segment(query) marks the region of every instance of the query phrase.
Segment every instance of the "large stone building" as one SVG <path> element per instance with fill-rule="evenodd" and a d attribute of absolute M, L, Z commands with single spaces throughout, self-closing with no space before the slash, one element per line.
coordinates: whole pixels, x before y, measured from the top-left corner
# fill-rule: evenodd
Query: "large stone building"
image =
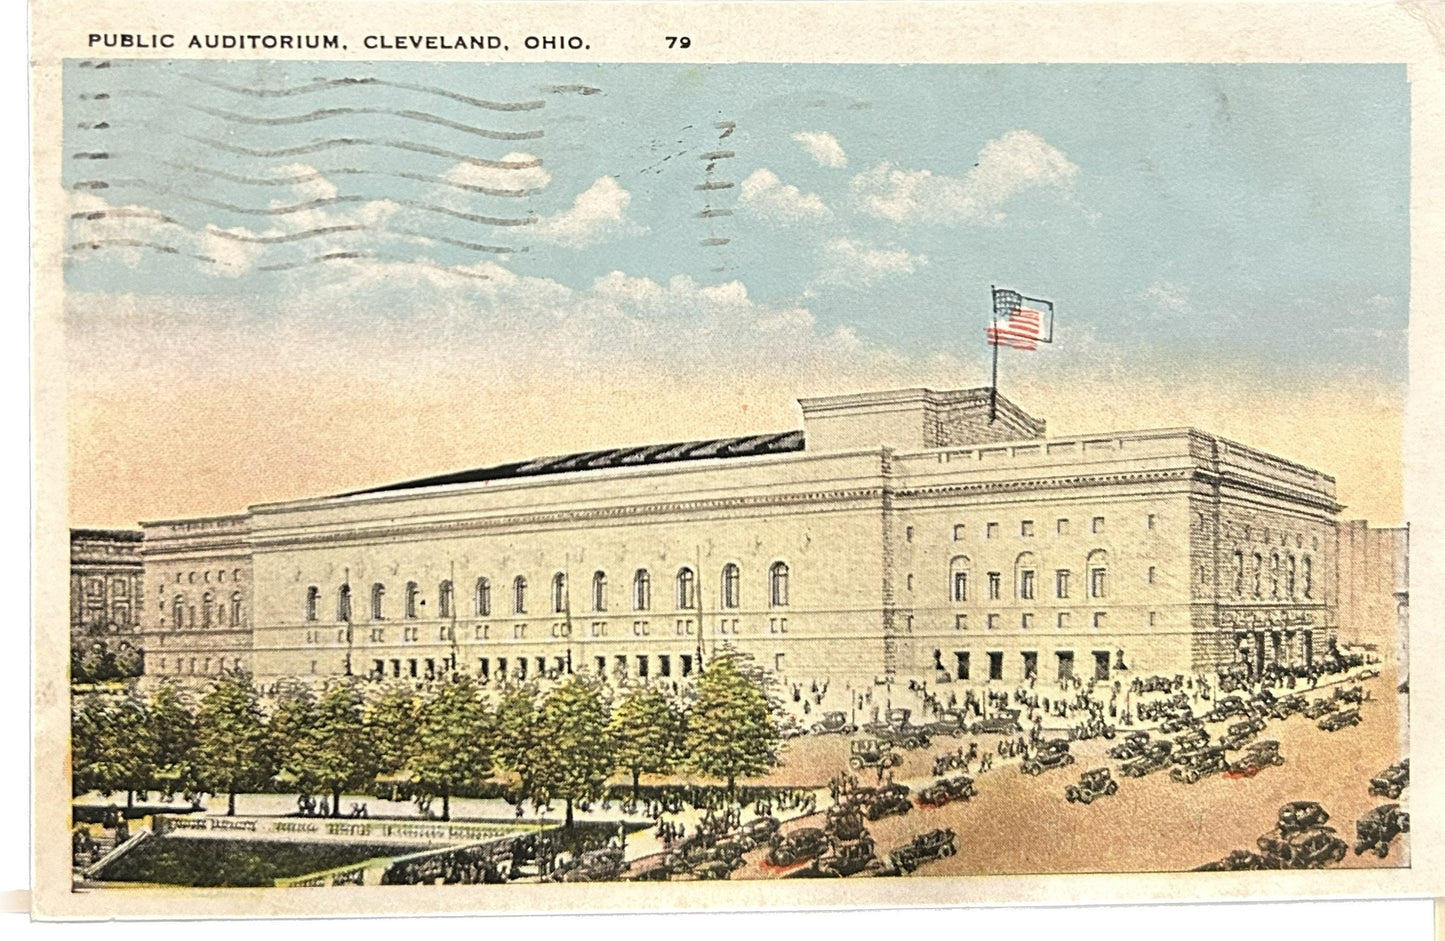
<path fill-rule="evenodd" d="M 1210 434 L 1185 428 L 1046 438 L 1044 423 L 985 389 L 945 392 L 909 389 L 801 400 L 803 430 L 732 439 L 614 449 L 509 464 L 314 499 L 254 506 L 238 516 L 143 523 L 147 596 L 143 620 L 148 673 L 194 676 L 242 666 L 263 679 L 287 675 L 421 677 L 459 669 L 493 679 L 586 670 L 610 676 L 682 677 L 728 646 L 793 679 L 897 676 L 1016 683 L 1028 676 L 1112 679 L 1304 662 L 1323 653 L 1335 638 L 1337 504 L 1332 477 Z"/>
<path fill-rule="evenodd" d="M 139 629 L 143 594 L 143 566 L 139 550 L 143 535 L 140 530 L 72 529 L 70 533 L 70 633 L 72 637 L 106 635 L 135 632 Z"/>

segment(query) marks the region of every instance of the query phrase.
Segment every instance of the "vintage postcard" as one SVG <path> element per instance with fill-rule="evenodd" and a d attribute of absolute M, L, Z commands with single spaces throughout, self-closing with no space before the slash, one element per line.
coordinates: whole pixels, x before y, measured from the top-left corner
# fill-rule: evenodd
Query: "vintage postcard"
<path fill-rule="evenodd" d="M 1414 746 L 1441 722 L 1437 580 L 1443 507 L 1433 497 L 1440 301 L 1441 8 L 1424 5 L 93 3 L 33 4 L 36 425 L 36 913 L 49 917 L 608 909 L 1442 894 L 1440 758 Z"/>

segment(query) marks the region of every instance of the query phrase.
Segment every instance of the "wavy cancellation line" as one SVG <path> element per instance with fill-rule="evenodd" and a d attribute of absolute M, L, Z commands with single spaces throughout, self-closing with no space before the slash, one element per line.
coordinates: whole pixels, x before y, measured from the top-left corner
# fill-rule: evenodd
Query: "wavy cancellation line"
<path fill-rule="evenodd" d="M 258 266 L 253 270 L 271 273 L 293 270 L 335 261 L 349 260 L 390 262 L 418 266 L 473 280 L 492 280 L 488 275 L 463 270 L 424 259 L 409 258 L 372 251 L 335 251 L 297 261 Z M 187 257 L 210 264 L 225 265 L 214 257 L 188 252 L 169 245 L 135 239 L 114 238 L 76 242 L 69 249 L 74 253 L 112 249 L 143 249 L 166 255 Z"/>
<path fill-rule="evenodd" d="M 439 96 L 485 110 L 507 112 L 538 110 L 547 106 L 545 101 L 496 102 L 478 98 L 435 86 L 385 80 L 372 77 L 345 77 L 333 79 L 316 79 L 307 84 L 275 89 L 270 89 L 235 85 L 189 73 L 180 73 L 186 79 L 237 94 L 260 98 L 278 98 L 310 94 L 348 87 L 365 86 L 381 86 Z"/>
<path fill-rule="evenodd" d="M 414 142 L 379 138 L 361 138 L 341 137 L 314 141 L 307 144 L 272 149 L 248 147 L 196 136 L 183 135 L 189 140 L 224 151 L 243 155 L 269 158 L 298 156 L 342 147 L 359 146 L 383 147 L 447 158 L 454 161 L 490 169 L 511 170 L 535 169 L 542 166 L 542 160 L 538 158 L 523 160 L 491 160 Z"/>
<path fill-rule="evenodd" d="M 347 175 L 362 175 L 401 178 L 489 196 L 512 198 L 529 197 L 542 192 L 542 188 L 497 188 L 457 182 L 440 175 L 354 167 L 326 168 L 276 177 L 256 177 L 239 174 L 201 165 L 159 160 L 164 166 L 246 185 L 271 186 L 292 186 Z"/>

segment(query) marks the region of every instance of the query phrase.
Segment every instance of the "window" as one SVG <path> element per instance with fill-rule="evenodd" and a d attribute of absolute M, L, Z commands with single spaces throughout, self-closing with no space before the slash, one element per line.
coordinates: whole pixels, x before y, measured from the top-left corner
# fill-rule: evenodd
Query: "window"
<path fill-rule="evenodd" d="M 635 611 L 645 611 L 650 609 L 650 576 L 646 569 L 638 569 L 635 574 L 634 579 L 633 605 Z"/>
<path fill-rule="evenodd" d="M 965 525 L 960 523 L 953 526 L 953 540 L 956 541 L 963 539 L 965 532 Z"/>
<path fill-rule="evenodd" d="M 690 568 L 684 567 L 678 571 L 676 578 L 676 604 L 678 609 L 687 610 L 696 607 L 695 582 L 694 572 Z"/>
<path fill-rule="evenodd" d="M 414 619 L 418 616 L 417 611 L 419 592 L 419 586 L 413 581 L 407 583 L 405 587 L 404 604 L 404 616 L 408 619 Z"/>
<path fill-rule="evenodd" d="M 1061 612 L 1057 614 L 1056 629 L 1063 630 L 1068 628 L 1070 623 L 1070 617 L 1068 612 Z"/>
<path fill-rule="evenodd" d="M 787 618 L 783 618 L 770 618 L 769 629 L 771 633 L 787 633 Z"/>
<path fill-rule="evenodd" d="M 1031 520 L 1022 520 L 1020 526 L 1020 533 L 1021 537 L 1032 537 L 1034 534 L 1034 522 Z"/>
<path fill-rule="evenodd" d="M 1059 518 L 1056 522 L 1056 529 L 1057 535 L 1068 535 L 1069 531 L 1069 520 L 1066 518 Z"/>
<path fill-rule="evenodd" d="M 787 606 L 789 602 L 789 568 L 783 561 L 777 561 L 770 568 L 770 596 L 771 604 L 778 607 Z"/>
<path fill-rule="evenodd" d="M 453 583 L 449 580 L 443 580 L 438 587 L 438 617 L 447 618 L 452 617 L 454 612 Z"/>
<path fill-rule="evenodd" d="M 994 630 L 998 628 L 999 615 L 996 613 L 990 613 L 987 617 L 987 630 Z"/>
<path fill-rule="evenodd" d="M 1104 517 L 1100 516 L 1092 519 L 1091 531 L 1096 534 L 1102 533 L 1104 529 Z"/>
<path fill-rule="evenodd" d="M 906 576 L 906 587 L 907 591 L 911 592 L 914 590 L 913 577 L 912 573 L 908 573 Z"/>
<path fill-rule="evenodd" d="M 1233 554 L 1235 571 L 1233 592 L 1237 596 L 1242 596 L 1244 591 L 1245 568 L 1244 555 L 1242 551 L 1236 550 Z"/>
<path fill-rule="evenodd" d="M 1254 597 L 1258 598 L 1262 596 L 1262 578 L 1263 562 L 1262 557 L 1258 552 L 1253 555 L 1254 568 L 1253 577 L 1253 593 Z"/>
<path fill-rule="evenodd" d="M 1061 599 L 1067 599 L 1069 595 L 1070 570 L 1057 570 L 1055 584 L 1056 592 L 1056 598 Z"/>
<path fill-rule="evenodd" d="M 907 542 L 913 542 L 914 526 L 907 526 L 905 529 L 905 538 Z"/>
<path fill-rule="evenodd" d="M 644 620 L 633 621 L 633 630 L 634 636 L 647 636 L 649 632 L 648 627 L 648 622 Z"/>
<path fill-rule="evenodd" d="M 1271 560 L 1271 597 L 1277 600 L 1280 596 L 1280 558 L 1278 553 L 1272 553 Z"/>
<path fill-rule="evenodd" d="M 1307 599 L 1312 598 L 1312 561 L 1310 557 L 1306 556 L 1303 560 L 1303 586 L 1302 590 L 1303 596 Z"/>
<path fill-rule="evenodd" d="M 1104 598 L 1106 595 L 1106 582 L 1107 570 L 1102 567 L 1090 568 L 1090 598 Z"/>
<path fill-rule="evenodd" d="M 1154 584 L 1156 577 L 1156 566 L 1148 566 L 1146 574 L 1146 580 L 1148 584 Z"/>
<path fill-rule="evenodd" d="M 1146 529 L 1152 531 L 1155 529 L 1156 523 L 1156 514 L 1150 514 L 1146 515 Z"/>
<path fill-rule="evenodd" d="M 1288 562 L 1286 576 L 1286 592 L 1289 599 L 1293 600 L 1296 595 L 1296 586 L 1297 564 L 1296 557 L 1292 554 L 1288 556 Z"/>
<path fill-rule="evenodd" d="M 230 614 L 230 623 L 233 628 L 238 628 L 243 626 L 242 606 L 242 594 L 238 591 L 233 593 L 231 597 Z"/>
<path fill-rule="evenodd" d="M 565 573 L 559 572 L 554 575 L 552 582 L 552 613 L 566 613 L 568 609 L 567 581 Z"/>
<path fill-rule="evenodd" d="M 513 587 L 513 606 L 514 614 L 522 614 L 526 613 L 526 601 L 527 581 L 524 576 L 519 575 L 515 577 Z"/>
<path fill-rule="evenodd" d="M 968 618 L 967 614 L 957 614 L 955 617 L 955 630 L 967 630 L 968 626 Z"/>
<path fill-rule="evenodd" d="M 1019 596 L 1021 600 L 1033 600 L 1035 596 L 1035 572 L 1031 569 L 1020 570 L 1019 577 Z"/>
<path fill-rule="evenodd" d="M 313 585 L 308 587 L 307 592 L 305 610 L 305 618 L 308 622 L 317 620 L 317 613 L 319 597 L 319 587 Z"/>
<path fill-rule="evenodd" d="M 592 584 L 592 605 L 594 612 L 605 612 L 607 608 L 607 580 L 604 571 L 599 570 L 594 573 Z"/>
<path fill-rule="evenodd" d="M 968 601 L 968 587 L 970 562 L 966 556 L 956 556 L 950 560 L 950 573 L 949 590 L 952 603 L 962 603 Z"/>
<path fill-rule="evenodd" d="M 969 680 L 969 675 L 970 659 L 969 652 L 963 651 L 955 652 L 956 668 L 956 678 L 959 680 Z"/>
<path fill-rule="evenodd" d="M 1103 628 L 1105 624 L 1106 614 L 1105 612 L 1100 611 L 1093 613 L 1093 626 L 1096 630 Z"/>
<path fill-rule="evenodd" d="M 1148 611 L 1148 625 L 1150 628 L 1157 626 L 1157 611 Z"/>
<path fill-rule="evenodd" d="M 999 524 L 996 522 L 988 522 L 986 525 L 985 538 L 990 539 L 998 538 L 998 528 Z"/>
<path fill-rule="evenodd" d="M 989 680 L 1001 680 L 1003 677 L 1003 652 L 999 651 L 993 651 L 988 653 L 989 663 Z"/>
<path fill-rule="evenodd" d="M 1024 630 L 1032 629 L 1033 624 L 1033 613 L 1023 613 L 1021 615 L 1020 628 Z"/>
<path fill-rule="evenodd" d="M 997 572 L 988 572 L 988 594 L 989 600 L 999 600 L 1001 592 L 1001 573 Z"/>
<path fill-rule="evenodd" d="M 380 583 L 374 583 L 371 590 L 371 619 L 378 620 L 384 619 L 384 603 L 385 587 Z"/>
<path fill-rule="evenodd" d="M 474 615 L 478 617 L 488 617 L 491 613 L 490 584 L 486 577 L 479 577 L 475 583 L 474 594 Z"/>
<path fill-rule="evenodd" d="M 215 606 L 215 597 L 213 593 L 209 591 L 203 594 L 202 605 L 202 629 L 210 629 L 212 626 L 212 617 Z"/>
<path fill-rule="evenodd" d="M 722 569 L 722 607 L 726 609 L 736 609 L 739 605 L 739 583 L 740 579 L 739 567 L 735 564 L 729 563 Z"/>
<path fill-rule="evenodd" d="M 351 609 L 351 590 L 349 585 L 342 585 L 338 592 L 337 603 L 337 621 L 349 622 L 352 616 Z M 177 604 L 177 611 L 179 611 L 179 598 Z"/>

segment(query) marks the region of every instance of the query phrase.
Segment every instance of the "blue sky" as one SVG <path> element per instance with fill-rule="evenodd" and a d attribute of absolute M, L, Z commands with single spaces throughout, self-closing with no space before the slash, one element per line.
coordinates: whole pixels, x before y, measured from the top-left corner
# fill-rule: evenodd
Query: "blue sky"
<path fill-rule="evenodd" d="M 515 65 L 380 63 L 116 62 L 101 70 L 72 59 L 66 66 L 66 184 L 73 192 L 71 243 L 66 272 L 69 288 L 92 299 L 137 294 L 200 310 L 214 304 L 259 320 L 288 317 L 310 297 L 325 297 L 331 329 L 367 332 L 376 317 L 423 316 L 433 290 L 468 309 L 479 331 L 504 318 L 519 333 L 550 325 L 545 296 L 581 305 L 610 277 L 668 288 L 682 275 L 698 316 L 709 317 L 706 289 L 733 284 L 755 309 L 806 313 L 808 332 L 911 358 L 943 351 L 980 362 L 991 282 L 1056 301 L 1059 344 L 1042 355 L 1080 363 L 1095 350 L 1152 363 L 1199 356 L 1277 371 L 1337 365 L 1404 382 L 1408 286 L 1408 90 L 1401 66 L 811 66 Z M 670 289 L 652 309 L 635 295 L 626 316 L 684 327 L 687 303 L 669 307 Z M 508 272 L 528 281 L 528 304 L 491 290 Z M 311 143 L 345 138 L 416 146 Z M 525 195 L 491 195 L 465 186 L 524 191 Z M 335 84 L 339 78 L 381 79 L 383 84 Z M 455 96 L 513 105 L 499 111 Z M 427 278 L 396 277 L 420 265 Z M 699 191 L 707 180 L 736 186 Z M 699 219 L 704 207 L 732 213 Z M 499 226 L 478 219 L 532 220 Z"/>

